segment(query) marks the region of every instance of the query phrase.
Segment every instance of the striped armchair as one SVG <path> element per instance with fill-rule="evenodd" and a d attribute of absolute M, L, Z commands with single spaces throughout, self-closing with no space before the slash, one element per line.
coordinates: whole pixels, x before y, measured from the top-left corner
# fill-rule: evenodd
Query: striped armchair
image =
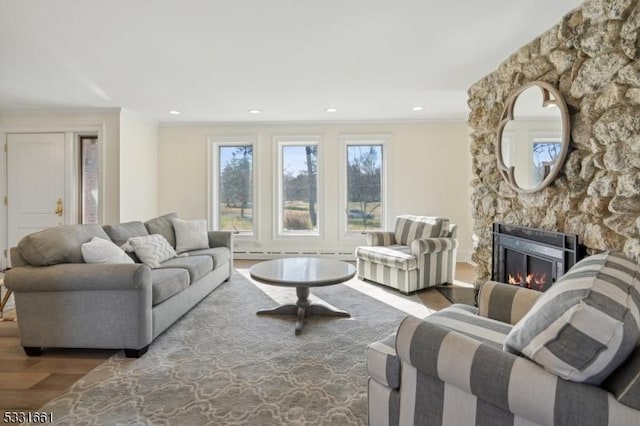
<path fill-rule="evenodd" d="M 640 345 L 609 379 L 599 386 L 563 380 L 532 361 L 502 350 L 503 342 L 515 323 L 524 316 L 541 294 L 536 291 L 500 283 L 488 282 L 481 288 L 478 308 L 457 304 L 422 319 L 409 316 L 400 324 L 397 334 L 370 345 L 367 350 L 369 425 L 451 425 L 455 426 L 476 425 L 508 426 L 523 425 L 599 425 L 620 426 L 640 424 Z"/>
<path fill-rule="evenodd" d="M 406 294 L 434 286 L 453 282 L 456 258 L 457 238 L 457 225 L 451 224 L 447 218 L 406 215 L 396 217 L 395 231 L 391 232 L 367 232 L 366 237 L 367 246 L 358 247 L 355 252 L 357 263 L 357 273 L 359 278 L 376 282 L 396 289 Z"/>

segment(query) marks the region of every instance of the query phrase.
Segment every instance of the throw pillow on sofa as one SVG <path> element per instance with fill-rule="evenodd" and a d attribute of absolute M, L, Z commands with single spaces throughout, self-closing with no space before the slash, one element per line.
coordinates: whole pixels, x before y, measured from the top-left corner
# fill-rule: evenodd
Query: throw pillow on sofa
<path fill-rule="evenodd" d="M 106 240 L 98 237 L 93 237 L 90 241 L 81 245 L 81 250 L 85 263 L 134 263 L 132 259 L 119 247 L 111 241 Z"/>
<path fill-rule="evenodd" d="M 522 354 L 556 375 L 568 380 L 598 385 L 605 379 L 629 356 L 640 337 L 640 265 L 620 255 L 606 252 L 585 258 L 574 266 L 541 296 L 532 308 L 514 327 L 505 340 L 504 346 L 507 351 Z"/>
<path fill-rule="evenodd" d="M 143 223 L 150 234 L 159 234 L 165 237 L 165 238 L 174 249 L 176 245 L 175 232 L 170 219 L 180 217 L 176 212 L 172 212 L 149 220 Z"/>
<path fill-rule="evenodd" d="M 133 250 L 141 262 L 153 268 L 159 267 L 160 263 L 173 258 L 177 256 L 175 249 L 171 246 L 165 237 L 159 234 L 152 234 L 147 236 L 131 237 L 123 247 L 126 250 Z"/>
<path fill-rule="evenodd" d="M 178 218 L 172 218 L 171 221 L 174 228 L 176 239 L 176 252 L 181 253 L 192 250 L 197 250 L 209 248 L 209 243 L 207 229 L 207 220 L 186 220 Z"/>

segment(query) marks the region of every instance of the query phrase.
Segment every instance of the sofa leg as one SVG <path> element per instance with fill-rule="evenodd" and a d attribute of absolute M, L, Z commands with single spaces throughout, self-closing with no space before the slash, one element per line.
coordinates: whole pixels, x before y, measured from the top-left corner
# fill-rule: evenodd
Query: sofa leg
<path fill-rule="evenodd" d="M 27 346 L 23 347 L 25 353 L 29 356 L 38 356 L 42 355 L 42 351 L 43 352 L 41 347 L 25 347 Z"/>
<path fill-rule="evenodd" d="M 150 345 L 148 345 L 144 347 L 139 349 L 124 349 L 125 355 L 128 358 L 138 358 L 145 354 L 147 351 Z"/>

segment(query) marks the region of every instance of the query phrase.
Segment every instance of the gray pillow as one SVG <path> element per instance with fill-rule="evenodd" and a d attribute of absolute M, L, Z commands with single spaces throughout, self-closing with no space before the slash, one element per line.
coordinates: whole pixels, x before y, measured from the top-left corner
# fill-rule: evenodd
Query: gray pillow
<path fill-rule="evenodd" d="M 63 225 L 50 228 L 27 235 L 18 244 L 18 248 L 22 257 L 31 265 L 42 266 L 66 263 L 85 263 L 81 251 L 81 246 L 95 237 L 102 238 L 108 240 L 108 236 L 100 225 L 86 225 Z"/>
<path fill-rule="evenodd" d="M 185 220 L 177 218 L 172 218 L 171 220 L 175 231 L 176 239 L 176 253 L 182 253 L 187 251 L 204 249 L 209 248 L 209 242 L 207 228 L 207 221 L 203 219 L 201 220 Z"/>
<path fill-rule="evenodd" d="M 177 213 L 173 212 L 165 215 L 154 218 L 144 223 L 147 229 L 149 234 L 158 234 L 163 235 L 170 245 L 174 248 L 176 247 L 176 241 L 175 232 L 171 220 L 173 218 L 177 218 L 179 217 Z"/>
<path fill-rule="evenodd" d="M 567 380 L 599 385 L 629 356 L 640 337 L 640 265 L 621 255 L 605 252 L 585 258 L 574 266 L 541 296 L 531 309 L 514 327 L 505 340 L 505 350 L 522 354 L 551 372 Z"/>
<path fill-rule="evenodd" d="M 130 222 L 112 225 L 105 225 L 104 229 L 113 242 L 118 246 L 120 246 L 127 242 L 130 237 L 143 236 L 150 235 L 143 223 L 139 221 Z"/>

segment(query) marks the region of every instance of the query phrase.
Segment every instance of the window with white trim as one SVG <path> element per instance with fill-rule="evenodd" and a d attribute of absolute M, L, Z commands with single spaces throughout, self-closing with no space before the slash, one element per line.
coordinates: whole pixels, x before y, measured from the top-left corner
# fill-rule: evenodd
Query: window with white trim
<path fill-rule="evenodd" d="M 232 231 L 239 235 L 251 236 L 255 234 L 255 225 L 256 209 L 254 196 L 255 192 L 255 143 L 253 138 L 231 137 L 213 139 L 211 144 L 212 164 L 211 206 L 210 206 L 213 229 Z"/>
<path fill-rule="evenodd" d="M 387 172 L 386 161 L 389 140 L 388 136 L 363 135 L 359 136 L 342 136 L 343 156 L 343 196 L 344 210 L 341 221 L 344 235 L 355 235 L 368 231 L 385 230 L 386 210 L 385 200 L 386 196 L 386 176 Z"/>
<path fill-rule="evenodd" d="M 319 137 L 276 137 L 278 153 L 278 234 L 282 236 L 295 235 L 319 235 L 320 224 L 318 165 L 318 158 Z"/>

